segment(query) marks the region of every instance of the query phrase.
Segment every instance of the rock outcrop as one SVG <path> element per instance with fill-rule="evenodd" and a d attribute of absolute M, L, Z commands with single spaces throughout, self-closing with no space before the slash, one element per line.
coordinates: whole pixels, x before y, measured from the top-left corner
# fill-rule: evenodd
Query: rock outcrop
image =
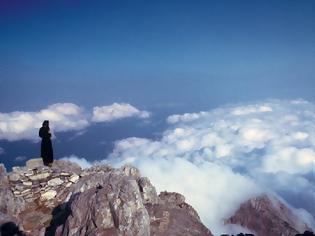
<path fill-rule="evenodd" d="M 307 225 L 293 213 L 293 211 L 277 198 L 270 196 L 264 194 L 260 196 L 253 198 L 243 203 L 234 215 L 225 221 L 226 224 L 235 224 L 240 225 L 247 228 L 253 232 L 258 236 L 273 235 L 277 235 L 294 236 L 300 232 L 306 231 L 311 229 Z"/>
<path fill-rule="evenodd" d="M 107 165 L 101 165 L 82 170 L 79 166 L 71 162 L 56 160 L 51 169 L 42 165 L 41 159 L 32 159 L 27 162 L 25 167 L 14 167 L 11 173 L 6 173 L 4 166 L 0 164 L 0 222 L 2 234 L 13 232 L 17 235 L 48 235 L 65 236 L 94 235 L 124 235 L 128 236 L 163 235 L 212 235 L 210 231 L 202 224 L 196 211 L 186 203 L 184 197 L 177 193 L 162 192 L 159 196 L 147 177 L 141 177 L 139 172 L 136 168 L 127 165 L 117 169 Z"/>

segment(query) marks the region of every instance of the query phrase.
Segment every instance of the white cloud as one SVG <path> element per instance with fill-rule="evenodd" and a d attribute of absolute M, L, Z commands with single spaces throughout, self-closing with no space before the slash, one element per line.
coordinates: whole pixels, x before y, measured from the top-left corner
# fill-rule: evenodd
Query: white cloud
<path fill-rule="evenodd" d="M 81 158 L 73 154 L 72 155 L 63 157 L 62 159 L 61 157 L 61 160 L 65 160 L 73 162 L 77 164 L 82 168 L 84 168 L 82 169 L 88 168 L 92 166 L 92 164 L 84 158 Z"/>
<path fill-rule="evenodd" d="M 286 101 L 272 100 L 263 103 L 225 107 L 206 112 L 169 116 L 166 121 L 171 125 L 158 141 L 133 137 L 116 142 L 113 152 L 105 162 L 109 162 L 115 165 L 121 165 L 125 163 L 131 163 L 139 168 L 143 175 L 148 176 L 159 191 L 167 190 L 180 192 L 185 196 L 188 202 L 194 206 L 200 215 L 203 222 L 216 234 L 229 231 L 228 227 L 222 225 L 224 218 L 230 216 L 239 206 L 245 200 L 264 191 L 276 193 L 295 208 L 299 208 L 298 214 L 307 215 L 309 224 L 314 224 L 315 209 L 312 207 L 315 200 L 315 188 L 312 177 L 312 173 L 315 169 L 315 105 L 309 102 L 301 100 L 295 101 Z M 299 200 L 303 194 L 303 201 Z"/>
<path fill-rule="evenodd" d="M 41 126 L 44 120 L 50 120 L 50 127 L 53 133 L 69 131 L 78 131 L 73 138 L 77 137 L 79 135 L 84 133 L 84 129 L 90 125 L 91 121 L 96 122 L 102 122 L 131 117 L 136 117 L 145 119 L 150 117 L 150 113 L 146 111 L 141 111 L 127 103 L 114 103 L 110 106 L 96 107 L 93 108 L 93 114 L 90 114 L 80 107 L 72 103 L 58 103 L 50 105 L 46 108 L 36 112 L 15 111 L 10 113 L 0 113 L 0 140 L 5 139 L 9 141 L 15 141 L 24 139 L 29 140 L 38 141 L 38 130 Z"/>
<path fill-rule="evenodd" d="M 17 111 L 9 113 L 0 113 L 0 140 L 5 139 L 11 141 L 19 140 L 23 139 L 34 140 L 38 140 L 38 130 L 41 126 L 44 120 L 49 120 L 51 128 L 53 132 L 59 132 L 73 130 L 79 130 L 84 128 L 88 126 L 89 122 L 84 112 L 83 108 L 71 103 L 56 103 L 45 108 L 37 112 L 27 112 Z"/>
<path fill-rule="evenodd" d="M 102 107 L 97 106 L 93 108 L 93 112 L 92 121 L 95 122 L 108 122 L 119 119 L 131 117 L 136 117 L 144 119 L 150 117 L 150 113 L 146 111 L 141 111 L 139 110 L 135 107 L 127 103 L 113 103 L 112 105 L 106 106 L 100 106 Z"/>
<path fill-rule="evenodd" d="M 198 119 L 207 114 L 206 112 L 200 112 L 198 113 L 186 113 L 182 115 L 172 115 L 167 118 L 167 122 L 170 124 L 174 124 L 181 121 L 187 122 L 188 121 L 193 121 Z"/>

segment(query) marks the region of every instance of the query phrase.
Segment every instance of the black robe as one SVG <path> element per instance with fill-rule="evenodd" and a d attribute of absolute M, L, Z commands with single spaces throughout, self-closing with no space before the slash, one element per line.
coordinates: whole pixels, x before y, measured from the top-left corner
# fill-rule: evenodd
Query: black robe
<path fill-rule="evenodd" d="M 39 135 L 42 139 L 41 146 L 41 156 L 43 159 L 44 166 L 45 165 L 47 165 L 53 162 L 53 151 L 51 139 L 51 135 L 49 132 L 49 127 L 41 127 L 39 131 Z"/>

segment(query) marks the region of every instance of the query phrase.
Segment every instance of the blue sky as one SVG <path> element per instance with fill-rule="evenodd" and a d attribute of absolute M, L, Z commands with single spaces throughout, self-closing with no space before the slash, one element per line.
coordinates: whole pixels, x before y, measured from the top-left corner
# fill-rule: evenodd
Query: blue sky
<path fill-rule="evenodd" d="M 1 96 L 0 105 L 1 111 L 28 110 L 39 109 L 49 104 L 67 101 L 90 107 L 99 104 L 126 101 L 136 105 L 150 108 L 164 104 L 182 103 L 186 105 L 185 109 L 192 110 L 213 107 L 226 103 L 271 98 L 292 98 L 301 97 L 313 101 L 315 46 L 315 24 L 314 1 L 243 1 L 27 1 L 5 1 L 0 3 L 0 92 Z"/>

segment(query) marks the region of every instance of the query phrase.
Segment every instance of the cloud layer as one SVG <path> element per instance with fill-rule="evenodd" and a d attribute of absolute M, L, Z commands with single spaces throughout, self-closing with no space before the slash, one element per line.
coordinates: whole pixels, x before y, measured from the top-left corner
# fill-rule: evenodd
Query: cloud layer
<path fill-rule="evenodd" d="M 89 126 L 93 122 L 107 122 L 128 117 L 148 118 L 151 115 L 146 111 L 141 111 L 129 104 L 125 103 L 120 104 L 116 103 L 109 106 L 97 107 L 93 107 L 93 114 L 90 114 L 82 108 L 72 103 L 58 103 L 51 105 L 46 108 L 36 112 L 15 111 L 10 113 L 0 113 L 0 140 L 3 139 L 10 141 L 24 140 L 22 139 L 37 141 L 38 139 L 38 130 L 44 120 L 50 120 L 50 126 L 53 132 L 78 131 L 82 130 Z"/>
<path fill-rule="evenodd" d="M 108 106 L 100 106 L 102 107 L 97 106 L 93 108 L 93 112 L 92 121 L 95 122 L 108 122 L 119 119 L 133 117 L 144 118 L 148 118 L 150 117 L 150 113 L 146 111 L 141 111 L 139 110 L 135 107 L 129 104 L 125 103 L 113 103 L 112 105 Z"/>
<path fill-rule="evenodd" d="M 186 196 L 188 202 L 196 208 L 205 224 L 216 234 L 228 231 L 223 225 L 223 219 L 231 215 L 238 207 L 240 203 L 262 192 L 269 192 L 277 194 L 295 208 L 299 208 L 298 213 L 305 216 L 310 222 L 314 223 L 311 213 L 315 217 L 315 210 L 313 205 L 315 198 L 314 174 L 315 162 L 315 105 L 304 100 L 288 101 L 271 100 L 263 103 L 225 107 L 206 112 L 170 116 L 166 119 L 170 126 L 158 141 L 133 137 L 116 142 L 113 152 L 105 162 L 109 162 L 115 165 L 121 165 L 125 163 L 131 163 L 139 168 L 143 174 L 150 178 L 159 191 L 167 190 L 180 192 Z"/>
<path fill-rule="evenodd" d="M 65 160 L 73 162 L 77 164 L 82 168 L 84 168 L 82 169 L 88 168 L 92 166 L 92 164 L 84 158 L 79 157 L 73 154 L 72 155 L 63 157 L 62 159 L 61 157 L 61 160 Z"/>
<path fill-rule="evenodd" d="M 5 139 L 11 141 L 22 140 L 20 139 L 37 140 L 38 138 L 38 130 L 41 126 L 44 120 L 49 120 L 51 125 L 51 129 L 55 132 L 74 130 L 79 130 L 87 127 L 89 123 L 84 113 L 83 108 L 71 103 L 59 103 L 48 106 L 48 107 L 37 112 L 27 112 L 17 111 L 9 113 L 0 113 L 0 139 Z"/>

